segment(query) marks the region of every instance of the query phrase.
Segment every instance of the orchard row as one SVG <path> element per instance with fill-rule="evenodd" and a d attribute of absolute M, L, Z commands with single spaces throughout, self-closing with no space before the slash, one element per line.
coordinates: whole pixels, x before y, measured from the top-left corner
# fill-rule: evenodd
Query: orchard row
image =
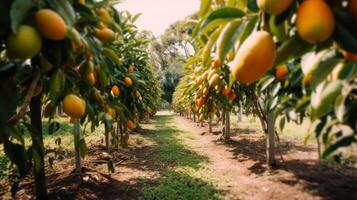
<path fill-rule="evenodd" d="M 229 112 L 241 112 L 247 115 L 251 114 L 259 118 L 263 129 L 267 136 L 268 164 L 274 164 L 275 135 L 277 134 L 276 124 L 281 132 L 288 120 L 300 124 L 304 120 L 311 120 L 311 126 L 307 133 L 305 141 L 315 137 L 319 144 L 323 143 L 320 154 L 323 158 L 333 154 L 336 159 L 340 155 L 337 150 L 341 147 L 345 147 L 357 142 L 357 95 L 357 1 L 311 0 L 292 1 L 256 0 L 241 1 L 235 0 L 218 1 L 202 0 L 198 20 L 193 30 L 193 36 L 196 42 L 196 55 L 188 60 L 184 69 L 185 76 L 181 80 L 174 95 L 174 107 L 177 112 L 194 114 L 202 122 L 206 120 L 211 121 L 214 116 L 225 121 L 224 137 L 229 138 Z"/>
<path fill-rule="evenodd" d="M 105 125 L 106 150 L 110 152 L 110 146 L 127 145 L 130 130 L 143 120 L 154 114 L 158 108 L 158 101 L 161 93 L 157 79 L 152 69 L 148 64 L 147 41 L 137 30 L 133 23 L 138 17 L 126 12 L 119 12 L 113 6 L 115 1 L 73 0 L 6 0 L 0 4 L 1 21 L 0 40 L 0 104 L 2 105 L 0 115 L 0 141 L 3 145 L 4 152 L 17 167 L 13 172 L 21 177 L 26 176 L 32 167 L 34 171 L 37 198 L 41 199 L 46 197 L 44 158 L 45 152 L 43 143 L 42 122 L 43 118 L 48 118 L 50 135 L 58 129 L 59 124 L 56 120 L 56 112 L 60 107 L 71 118 L 67 121 L 74 124 L 74 137 L 77 174 L 81 171 L 80 159 L 85 156 L 86 147 L 84 138 L 81 134 L 80 125 L 90 122 L 92 131 L 101 124 Z M 32 144 L 29 148 L 24 143 L 25 132 L 30 132 Z M 115 124 L 119 129 L 113 129 Z"/>

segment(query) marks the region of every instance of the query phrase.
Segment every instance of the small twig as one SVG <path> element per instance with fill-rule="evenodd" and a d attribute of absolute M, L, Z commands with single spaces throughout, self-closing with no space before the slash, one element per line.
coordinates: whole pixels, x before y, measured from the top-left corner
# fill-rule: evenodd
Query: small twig
<path fill-rule="evenodd" d="M 23 118 L 26 113 L 27 108 L 29 105 L 33 96 L 34 92 L 39 80 L 40 76 L 40 71 L 38 68 L 35 73 L 34 77 L 29 88 L 25 97 L 24 102 L 20 109 L 20 111 L 12 116 L 8 121 L 8 123 L 16 124 L 19 121 Z"/>
<path fill-rule="evenodd" d="M 280 138 L 278 133 L 275 129 L 275 134 L 278 142 L 280 142 Z"/>

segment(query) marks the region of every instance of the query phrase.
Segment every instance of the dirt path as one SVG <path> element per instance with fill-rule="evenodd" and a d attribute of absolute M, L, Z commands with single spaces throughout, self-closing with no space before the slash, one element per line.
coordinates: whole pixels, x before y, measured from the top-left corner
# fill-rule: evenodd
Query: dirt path
<path fill-rule="evenodd" d="M 89 144 L 89 151 L 83 163 L 83 174 L 79 176 L 73 173 L 73 152 L 66 152 L 64 157 L 55 161 L 54 168 L 47 168 L 48 189 L 50 194 L 50 199 L 104 199 L 116 199 L 129 200 L 134 199 L 157 200 L 195 199 L 199 200 L 228 199 L 256 199 L 260 200 L 271 199 L 281 200 L 300 199 L 306 200 L 315 199 L 357 199 L 357 175 L 356 170 L 316 165 L 316 150 L 314 146 L 305 146 L 288 141 L 282 141 L 285 147 L 282 151 L 285 161 L 284 163 L 279 163 L 277 169 L 270 171 L 266 168 L 265 161 L 264 138 L 261 133 L 237 134 L 232 136 L 232 141 L 224 144 L 217 139 L 221 136 L 207 133 L 207 127 L 199 127 L 193 122 L 169 112 L 159 112 L 155 120 L 151 124 L 142 124 L 142 130 L 130 136 L 130 144 L 128 148 L 113 148 L 109 154 L 105 152 L 103 140 L 99 138 L 95 143 Z M 20 190 L 17 194 L 16 199 L 33 199 L 33 178 L 29 177 L 20 184 Z M 109 173 L 107 169 L 108 160 L 115 165 L 115 172 Z"/>
<path fill-rule="evenodd" d="M 196 152 L 209 158 L 209 167 L 214 171 L 216 176 L 220 176 L 225 177 L 226 182 L 218 184 L 225 192 L 227 197 L 234 199 L 340 199 L 357 199 L 357 189 L 353 183 L 357 180 L 356 175 L 337 173 L 334 169 L 322 167 L 318 167 L 315 162 L 317 156 L 315 147 L 293 146 L 293 152 L 283 152 L 285 161 L 277 170 L 269 171 L 265 165 L 264 150 L 264 136 L 253 134 L 233 136 L 231 142 L 227 144 L 222 143 L 217 139 L 221 136 L 207 133 L 208 127 L 198 127 L 197 124 L 182 117 L 174 116 L 175 125 L 189 134 L 190 133 L 196 136 L 191 140 L 186 140 L 187 143 L 191 144 Z"/>
<path fill-rule="evenodd" d="M 203 135 L 199 133 L 205 133 L 206 129 L 195 127 L 195 124 L 184 119 L 185 118 L 175 116 L 175 125 L 189 133 L 193 133 L 197 135 L 194 139 L 188 142 L 194 145 L 194 149 L 201 154 L 209 157 L 210 161 L 209 167 L 215 171 L 217 176 L 225 176 L 227 181 L 221 186 L 231 198 L 238 199 L 318 199 L 312 197 L 304 192 L 300 192 L 301 188 L 294 187 L 290 187 L 284 184 L 269 180 L 270 179 L 269 175 L 261 176 L 254 174 L 249 168 L 253 167 L 255 163 L 253 160 L 247 160 L 243 162 L 238 162 L 233 152 L 233 148 L 217 143 L 218 136 L 205 134 Z M 189 123 L 191 127 L 187 126 Z"/>

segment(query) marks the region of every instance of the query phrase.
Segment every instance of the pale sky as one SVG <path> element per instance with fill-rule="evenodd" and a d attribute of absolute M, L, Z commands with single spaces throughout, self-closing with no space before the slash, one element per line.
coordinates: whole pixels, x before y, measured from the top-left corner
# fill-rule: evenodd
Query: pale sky
<path fill-rule="evenodd" d="M 153 32 L 156 37 L 164 33 L 164 30 L 171 24 L 179 20 L 183 20 L 187 16 L 199 10 L 199 0 L 123 0 L 123 2 L 115 6 L 120 11 L 124 10 L 128 10 L 132 14 L 142 13 L 142 14 L 138 21 L 134 24 L 138 26 L 139 30 L 148 30 Z"/>

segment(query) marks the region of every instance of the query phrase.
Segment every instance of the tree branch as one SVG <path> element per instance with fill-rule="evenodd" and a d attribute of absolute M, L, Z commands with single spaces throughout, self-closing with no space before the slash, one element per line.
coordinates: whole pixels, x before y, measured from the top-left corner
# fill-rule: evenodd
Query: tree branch
<path fill-rule="evenodd" d="M 24 116 L 26 113 L 27 108 L 29 105 L 33 96 L 34 92 L 39 80 L 40 76 L 40 71 L 41 70 L 37 69 L 34 75 L 34 77 L 32 81 L 25 97 L 24 102 L 20 109 L 20 111 L 12 116 L 8 121 L 8 123 L 15 124 L 21 120 Z"/>

